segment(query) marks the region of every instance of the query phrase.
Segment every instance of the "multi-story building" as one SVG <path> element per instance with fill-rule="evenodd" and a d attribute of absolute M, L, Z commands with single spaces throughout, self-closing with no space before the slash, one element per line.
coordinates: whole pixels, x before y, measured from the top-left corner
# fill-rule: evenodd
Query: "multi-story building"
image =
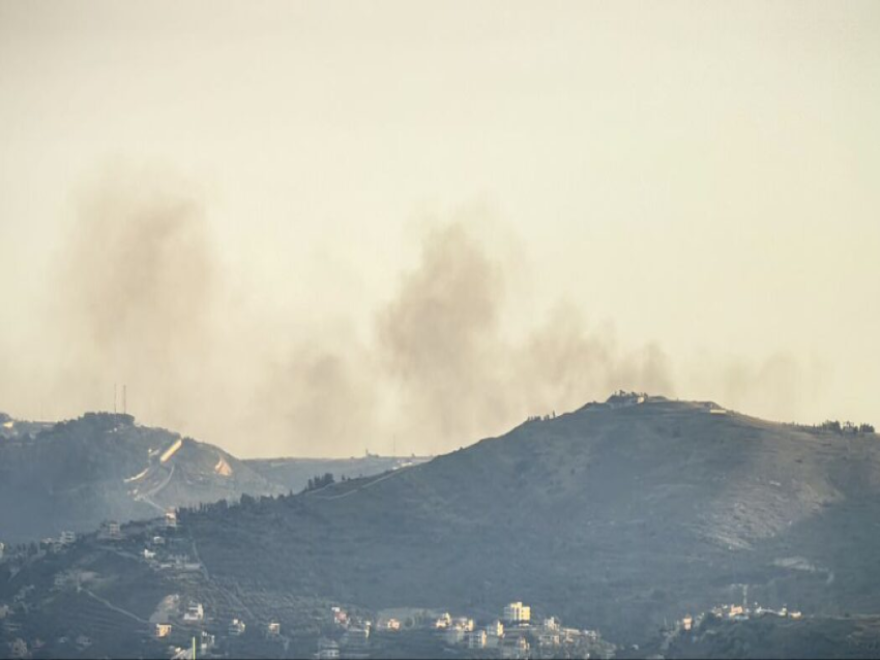
<path fill-rule="evenodd" d="M 521 602 L 514 602 L 504 607 L 503 616 L 504 620 L 513 624 L 528 624 L 531 617 L 530 607 L 525 605 Z"/>

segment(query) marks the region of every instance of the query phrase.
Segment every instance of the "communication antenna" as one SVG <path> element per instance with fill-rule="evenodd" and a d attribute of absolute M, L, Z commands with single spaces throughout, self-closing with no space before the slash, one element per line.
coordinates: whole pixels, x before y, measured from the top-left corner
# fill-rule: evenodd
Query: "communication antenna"
<path fill-rule="evenodd" d="M 123 414 L 127 414 L 127 387 L 124 383 L 123 388 Z"/>

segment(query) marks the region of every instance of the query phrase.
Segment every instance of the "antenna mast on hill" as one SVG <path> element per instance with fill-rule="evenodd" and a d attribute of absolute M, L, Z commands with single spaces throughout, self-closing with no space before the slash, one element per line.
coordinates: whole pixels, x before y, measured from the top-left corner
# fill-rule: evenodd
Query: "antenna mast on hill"
<path fill-rule="evenodd" d="M 127 414 L 127 385 L 123 384 L 123 414 Z"/>
<path fill-rule="evenodd" d="M 114 383 L 114 397 L 113 408 L 114 416 L 117 412 L 117 385 L 118 384 Z"/>

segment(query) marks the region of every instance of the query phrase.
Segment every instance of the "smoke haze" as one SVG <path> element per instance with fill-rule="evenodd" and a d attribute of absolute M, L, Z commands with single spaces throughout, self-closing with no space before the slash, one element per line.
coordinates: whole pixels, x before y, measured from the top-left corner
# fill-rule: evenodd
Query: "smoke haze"
<path fill-rule="evenodd" d="M 193 0 L 169 11 L 153 3 L 53 2 L 0 2 L 0 410 L 21 418 L 61 419 L 113 406 L 113 389 L 127 384 L 128 409 L 144 423 L 172 427 L 245 456 L 439 452 L 506 430 L 529 415 L 563 412 L 622 387 L 717 403 L 782 421 L 820 422 L 828 417 L 879 423 L 880 249 L 880 86 L 880 4 L 869 1 L 653 4 L 557 2 L 552 9 L 516 0 L 449 7 L 444 3 L 247 3 Z"/>
<path fill-rule="evenodd" d="M 415 267 L 401 272 L 392 297 L 374 309 L 370 331 L 362 339 L 349 322 L 332 323 L 310 336 L 286 335 L 284 318 L 236 319 L 248 309 L 235 305 L 209 232 L 204 204 L 179 180 L 154 170 L 128 168 L 107 173 L 81 196 L 75 221 L 60 252 L 43 335 L 32 340 L 58 350 L 49 385 L 53 400 L 73 415 L 109 401 L 111 384 L 126 388 L 132 394 L 130 410 L 147 423 L 168 426 L 225 446 L 243 455 L 352 455 L 364 452 L 440 453 L 508 429 L 531 415 L 566 411 L 622 388 L 674 396 L 677 392 L 672 361 L 657 343 L 620 347 L 611 325 L 590 326 L 581 307 L 559 300 L 519 338 L 502 331 L 511 305 L 521 297 L 515 283 L 523 281 L 525 259 L 514 259 L 478 238 L 479 210 L 445 222 L 437 219 L 422 226 Z M 756 369 L 741 360 L 718 368 L 718 375 L 697 372 L 703 388 L 731 406 L 769 400 L 771 410 L 796 411 L 794 399 L 807 381 L 792 357 L 775 356 Z M 250 334 L 230 332 L 229 328 L 249 328 Z"/>

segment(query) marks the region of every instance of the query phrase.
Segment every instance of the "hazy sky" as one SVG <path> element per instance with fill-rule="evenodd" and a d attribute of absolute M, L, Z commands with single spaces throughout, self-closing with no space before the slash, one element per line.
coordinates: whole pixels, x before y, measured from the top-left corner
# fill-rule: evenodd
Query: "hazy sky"
<path fill-rule="evenodd" d="M 710 399 L 765 417 L 815 422 L 830 417 L 880 423 L 880 2 L 310 2 L 2 2 L 0 7 L 0 409 L 21 417 L 63 418 L 112 405 L 113 383 L 128 383 L 129 409 L 145 423 L 169 425 L 242 455 L 444 451 L 504 430 L 531 414 L 570 409 L 619 387 L 639 387 L 682 398 Z"/>

